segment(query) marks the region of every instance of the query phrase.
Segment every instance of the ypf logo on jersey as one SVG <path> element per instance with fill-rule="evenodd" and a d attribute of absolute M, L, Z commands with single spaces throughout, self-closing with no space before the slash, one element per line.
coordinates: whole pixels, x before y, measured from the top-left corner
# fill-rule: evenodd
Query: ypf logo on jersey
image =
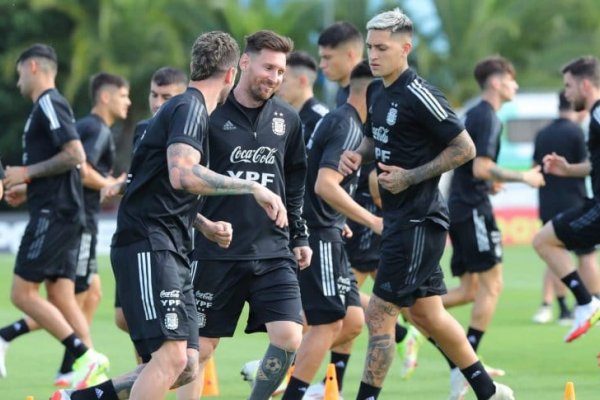
<path fill-rule="evenodd" d="M 286 130 L 286 126 L 285 121 L 283 117 L 283 113 L 281 113 L 275 112 L 272 121 L 272 130 L 275 135 L 281 136 L 285 134 Z"/>
<path fill-rule="evenodd" d="M 396 103 L 391 103 L 391 107 L 388 111 L 386 118 L 386 123 L 391 126 L 395 124 L 397 120 L 397 116 L 398 112 L 397 108 L 398 104 Z"/>

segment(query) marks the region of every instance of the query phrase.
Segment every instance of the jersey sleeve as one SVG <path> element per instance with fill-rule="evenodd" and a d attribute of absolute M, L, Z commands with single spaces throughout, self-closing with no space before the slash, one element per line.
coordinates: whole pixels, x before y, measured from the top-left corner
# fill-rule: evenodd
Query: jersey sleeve
<path fill-rule="evenodd" d="M 574 148 L 574 160 L 573 162 L 577 163 L 582 162 L 588 159 L 589 157 L 585 140 L 584 134 L 581 128 L 577 127 L 574 131 L 574 138 L 573 142 Z"/>
<path fill-rule="evenodd" d="M 337 171 L 341 154 L 346 150 L 354 150 L 358 145 L 362 138 L 362 127 L 350 120 L 344 120 L 337 118 L 332 118 L 322 124 L 319 131 L 319 137 L 321 141 L 322 152 L 322 156 L 319 162 L 319 168 L 328 167 Z"/>
<path fill-rule="evenodd" d="M 105 152 L 110 140 L 110 132 L 106 129 L 101 129 L 104 127 L 99 123 L 92 123 L 89 121 L 80 121 L 76 126 L 86 154 L 86 161 L 97 169 L 98 163 L 102 155 Z"/>
<path fill-rule="evenodd" d="M 167 147 L 172 144 L 177 143 L 183 143 L 188 145 L 199 151 L 203 155 L 203 145 L 207 139 L 208 129 L 208 114 L 204 104 L 196 97 L 192 97 L 190 101 L 184 101 L 180 102 L 173 108 L 168 110 L 172 112 L 169 119 L 168 130 Z"/>
<path fill-rule="evenodd" d="M 47 119 L 50 129 L 52 142 L 57 147 L 61 147 L 66 143 L 73 140 L 79 140 L 80 138 L 75 127 L 75 122 L 72 110 L 65 99 L 51 97 L 49 93 L 40 97 L 39 104 L 43 113 Z"/>
<path fill-rule="evenodd" d="M 497 153 L 497 143 L 493 135 L 494 123 L 494 118 L 493 111 L 490 109 L 485 112 L 477 112 L 468 114 L 466 123 L 467 129 L 473 140 L 476 148 L 476 157 L 487 157 L 494 159 Z"/>
<path fill-rule="evenodd" d="M 447 100 L 443 94 L 436 88 L 418 79 L 413 80 L 407 87 L 414 96 L 415 115 L 424 126 L 427 132 L 437 140 L 447 144 L 457 136 L 464 130 L 464 126 L 449 105 Z"/>

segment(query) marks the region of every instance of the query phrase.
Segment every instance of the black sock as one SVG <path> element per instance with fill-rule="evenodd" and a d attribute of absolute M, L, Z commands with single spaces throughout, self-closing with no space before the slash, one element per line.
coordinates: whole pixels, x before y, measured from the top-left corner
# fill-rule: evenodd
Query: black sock
<path fill-rule="evenodd" d="M 368 384 L 361 381 L 356 399 L 359 400 L 366 400 L 377 399 L 381 390 L 382 389 Z"/>
<path fill-rule="evenodd" d="M 495 394 L 496 388 L 492 380 L 485 370 L 480 361 L 477 362 L 461 371 L 469 383 L 476 395 L 478 400 L 486 400 Z"/>
<path fill-rule="evenodd" d="M 75 360 L 75 358 L 73 354 L 65 348 L 65 349 L 62 362 L 59 371 L 59 373 L 64 374 L 68 373 L 72 371 L 72 367 Z"/>
<path fill-rule="evenodd" d="M 81 340 L 75 333 L 73 333 L 61 342 L 66 348 L 76 359 L 83 355 L 89 349 Z"/>
<path fill-rule="evenodd" d="M 22 335 L 29 332 L 29 328 L 24 318 L 0 329 L 0 335 L 7 343 Z"/>
<path fill-rule="evenodd" d="M 559 306 L 560 314 L 561 315 L 566 315 L 570 313 L 570 312 L 566 303 L 566 299 L 565 296 L 558 296 L 556 299 Z"/>
<path fill-rule="evenodd" d="M 407 328 L 406 328 L 397 322 L 396 321 L 395 330 L 395 343 L 399 343 L 403 341 L 407 334 Z"/>
<path fill-rule="evenodd" d="M 560 279 L 571 291 L 575 297 L 578 305 L 583 305 L 587 304 L 592 301 L 591 295 L 590 294 L 582 282 L 580 277 L 577 271 L 574 271 Z"/>
<path fill-rule="evenodd" d="M 332 351 L 331 353 L 330 362 L 335 365 L 336 375 L 338 386 L 339 392 L 342 392 L 343 381 L 346 369 L 350 355 L 348 354 L 337 353 Z"/>
<path fill-rule="evenodd" d="M 428 341 L 434 345 L 439 351 L 443 356 L 447 362 L 450 369 L 451 370 L 455 368 L 456 368 L 456 366 L 446 355 L 443 351 L 438 345 L 432 338 L 428 338 Z"/>
<path fill-rule="evenodd" d="M 112 380 L 109 380 L 98 385 L 84 389 L 78 390 L 70 394 L 70 400 L 95 400 L 99 399 L 106 400 L 120 400 L 113 385 Z"/>
<path fill-rule="evenodd" d="M 309 383 L 300 380 L 292 376 L 282 397 L 282 400 L 301 400 L 305 394 L 306 390 L 309 386 Z"/>
<path fill-rule="evenodd" d="M 476 329 L 471 327 L 469 327 L 467 333 L 467 338 L 472 347 L 475 352 L 477 352 L 478 347 L 481 340 L 485 332 Z"/>

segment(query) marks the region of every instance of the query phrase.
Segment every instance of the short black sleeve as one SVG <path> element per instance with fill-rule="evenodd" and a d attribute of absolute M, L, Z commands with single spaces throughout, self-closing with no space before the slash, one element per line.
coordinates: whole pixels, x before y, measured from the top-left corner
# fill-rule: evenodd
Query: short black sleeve
<path fill-rule="evenodd" d="M 208 122 L 206 118 L 207 114 L 203 103 L 199 98 L 194 96 L 189 102 L 183 102 L 177 105 L 170 120 L 168 131 L 167 147 L 172 144 L 177 143 L 184 143 L 189 145 L 201 152 L 203 151 L 203 144 L 205 140 L 205 135 L 207 131 Z"/>
<path fill-rule="evenodd" d="M 108 127 L 95 116 L 91 115 L 86 118 L 78 122 L 76 126 L 80 136 L 86 155 L 86 161 L 97 169 L 98 164 L 100 159 L 105 152 L 110 142 L 110 132 Z"/>
<path fill-rule="evenodd" d="M 498 136 L 501 126 L 496 126 L 498 121 L 491 106 L 487 106 L 487 103 L 485 103 L 475 109 L 476 111 L 468 114 L 466 127 L 475 144 L 477 157 L 488 157 L 495 160 L 498 152 Z"/>
<path fill-rule="evenodd" d="M 79 136 L 75 128 L 73 113 L 66 101 L 59 101 L 59 99 L 49 95 L 44 95 L 39 99 L 39 104 L 44 114 L 48 121 L 51 133 L 51 140 L 56 147 L 62 147 L 62 145 L 72 140 L 79 140 Z"/>

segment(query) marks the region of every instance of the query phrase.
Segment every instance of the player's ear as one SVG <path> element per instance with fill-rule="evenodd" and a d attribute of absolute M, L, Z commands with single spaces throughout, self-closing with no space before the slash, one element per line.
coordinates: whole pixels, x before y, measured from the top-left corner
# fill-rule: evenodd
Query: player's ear
<path fill-rule="evenodd" d="M 245 71 L 248 67 L 250 63 L 250 55 L 249 57 L 248 53 L 245 53 L 240 57 L 239 66 L 241 71 Z"/>
<path fill-rule="evenodd" d="M 235 67 L 230 67 L 225 74 L 224 78 L 225 84 L 229 85 L 230 84 L 234 83 L 237 73 L 237 68 Z"/>

